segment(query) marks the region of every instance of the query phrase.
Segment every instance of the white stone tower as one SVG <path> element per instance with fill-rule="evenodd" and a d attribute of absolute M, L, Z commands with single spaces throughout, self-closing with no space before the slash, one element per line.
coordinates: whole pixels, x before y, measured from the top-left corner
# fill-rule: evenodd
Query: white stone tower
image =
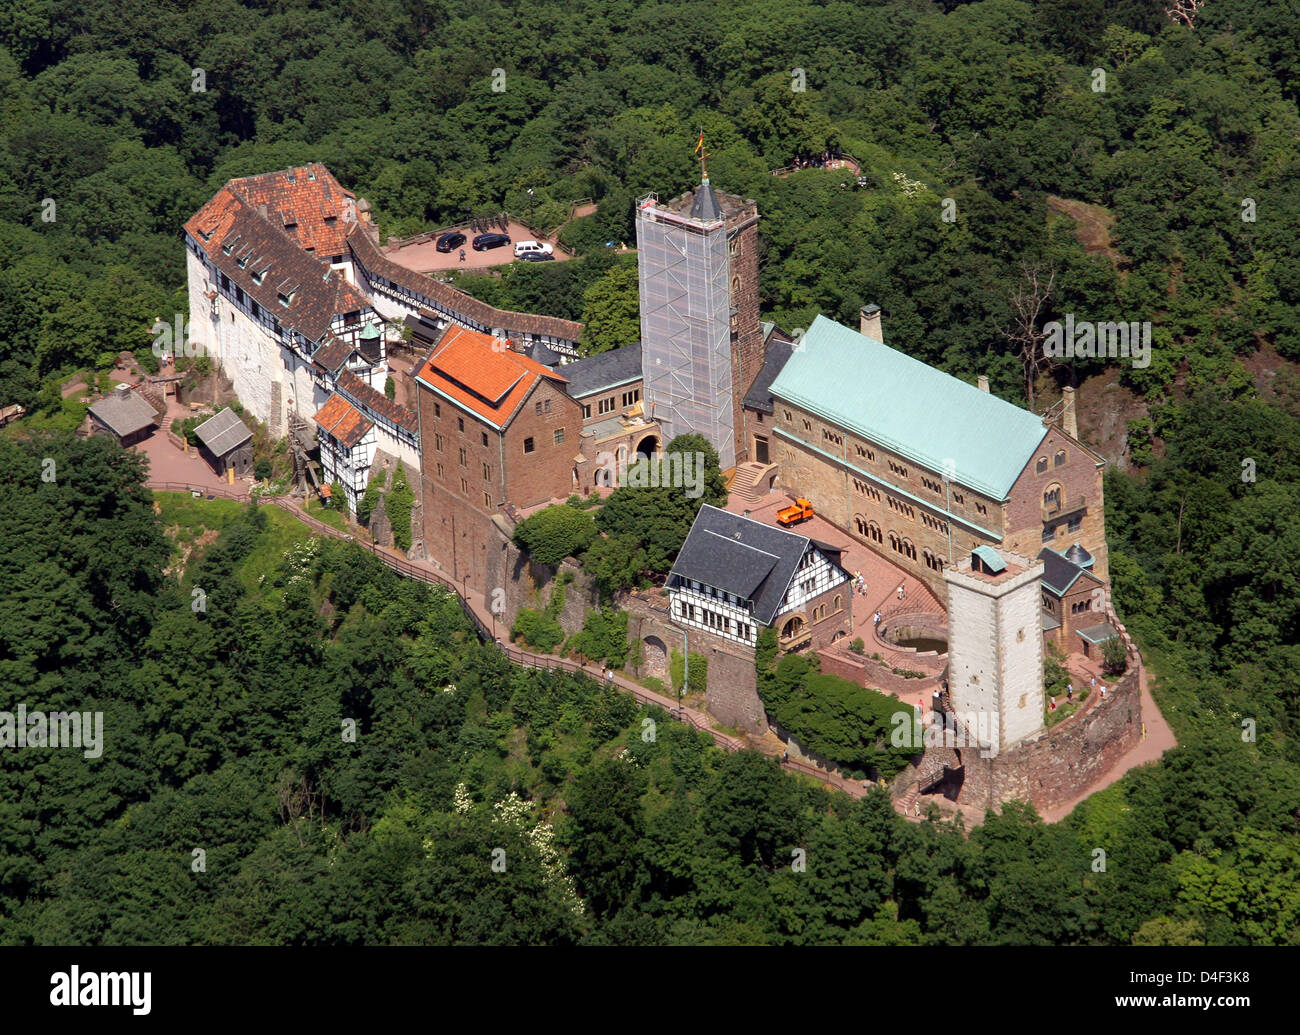
<path fill-rule="evenodd" d="M 992 756 L 1044 728 L 1042 601 L 1041 581 L 1044 563 L 984 546 L 974 550 L 961 563 L 944 571 L 948 594 L 949 654 L 949 698 L 958 718 L 980 740 L 982 754 Z"/>

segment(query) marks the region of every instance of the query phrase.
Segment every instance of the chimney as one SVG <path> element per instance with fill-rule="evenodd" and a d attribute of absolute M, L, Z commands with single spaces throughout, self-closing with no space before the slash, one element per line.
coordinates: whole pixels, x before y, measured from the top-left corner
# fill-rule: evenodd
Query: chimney
<path fill-rule="evenodd" d="M 861 308 L 860 313 L 860 333 L 867 337 L 883 342 L 881 316 L 881 311 L 879 306 L 873 303 Z"/>
<path fill-rule="evenodd" d="M 982 374 L 978 376 L 978 386 L 979 390 L 985 393 L 990 393 L 990 388 L 988 376 Z"/>
<path fill-rule="evenodd" d="M 1078 434 L 1075 401 L 1075 390 L 1072 386 L 1063 387 L 1063 399 L 1061 427 L 1064 432 L 1073 438 L 1078 439 Z"/>

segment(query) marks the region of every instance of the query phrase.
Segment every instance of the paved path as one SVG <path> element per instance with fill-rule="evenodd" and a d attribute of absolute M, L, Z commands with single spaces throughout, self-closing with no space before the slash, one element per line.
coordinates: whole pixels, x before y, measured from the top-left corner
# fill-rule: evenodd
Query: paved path
<path fill-rule="evenodd" d="M 373 545 L 315 519 L 290 497 L 279 497 L 268 501 L 289 512 L 318 534 L 352 540 L 402 575 L 444 587 L 454 592 L 484 640 L 490 640 L 515 664 L 536 668 L 581 671 L 596 681 L 607 678 L 602 664 L 525 651 L 508 641 L 508 627 L 497 622 L 483 594 L 467 585 L 467 580 L 455 581 L 434 562 L 411 560 L 394 549 Z M 731 751 L 754 750 L 779 760 L 784 750 L 774 737 L 737 737 L 715 728 L 715 720 L 703 710 L 678 705 L 676 700 L 651 691 L 624 674 L 614 673 L 609 681 L 643 703 L 661 707 L 678 720 L 686 722 L 710 736 L 718 747 Z M 1132 749 L 1107 775 L 1068 804 L 1041 813 L 1047 822 L 1054 822 L 1067 815 L 1080 800 L 1111 784 L 1131 768 L 1156 759 L 1176 741 L 1148 692 L 1145 669 L 1140 678 L 1143 716 L 1147 726 L 1147 737 Z M 939 796 L 912 794 L 893 802 L 898 813 L 910 820 L 920 822 L 929 804 L 934 804 L 947 817 L 962 814 L 968 829 L 983 822 L 984 810 L 971 806 L 960 806 Z M 784 769 L 809 776 L 858 800 L 872 788 L 870 782 L 853 781 L 803 762 L 791 759 L 781 762 Z"/>
<path fill-rule="evenodd" d="M 1149 689 L 1147 670 L 1144 665 L 1139 675 L 1139 686 L 1142 718 L 1146 735 L 1132 748 L 1102 777 L 1068 802 L 1050 809 L 1039 810 L 1045 822 L 1056 822 L 1067 816 L 1084 799 L 1113 784 L 1133 768 L 1156 761 L 1168 750 L 1178 745 L 1173 731 L 1158 708 Z M 1095 704 L 1094 699 L 1100 697 L 1099 693 L 1091 694 L 1085 705 Z"/>

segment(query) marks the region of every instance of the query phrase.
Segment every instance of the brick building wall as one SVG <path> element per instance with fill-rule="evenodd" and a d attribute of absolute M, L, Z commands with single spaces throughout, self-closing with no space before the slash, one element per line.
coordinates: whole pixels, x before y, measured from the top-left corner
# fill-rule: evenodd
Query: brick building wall
<path fill-rule="evenodd" d="M 581 409 L 553 382 L 540 378 L 503 434 L 472 412 L 421 386 L 418 393 L 421 442 L 422 505 L 426 553 L 459 580 L 468 575 L 470 585 L 482 592 L 488 585 L 488 549 L 500 546 L 489 525 L 501 502 L 526 507 L 569 495 L 573 484 L 573 459 L 580 447 Z M 524 452 L 527 440 L 532 439 L 532 452 Z M 557 443 L 556 432 L 564 432 Z"/>
<path fill-rule="evenodd" d="M 758 273 L 759 241 L 757 222 L 757 206 L 747 203 L 741 213 L 729 218 L 728 223 L 749 223 L 733 235 L 729 243 L 729 280 L 733 310 L 731 331 L 734 446 L 737 464 L 750 459 L 743 402 L 744 395 L 757 377 L 763 363 L 764 343 L 761 323 Z"/>
<path fill-rule="evenodd" d="M 1104 517 L 1103 466 L 1077 442 L 1058 428 L 1052 427 L 1032 458 L 1018 477 L 1005 504 L 1005 547 L 1013 552 L 1034 555 L 1045 545 L 1062 553 L 1077 541 L 1094 556 L 1093 570 L 1102 580 L 1109 579 Z M 1053 488 L 1059 489 L 1060 508 L 1054 515 L 1044 515 L 1044 493 Z M 1044 537 L 1045 524 L 1052 526 L 1051 536 Z M 1085 502 L 1081 510 L 1077 505 L 1081 498 Z M 1077 521 L 1077 527 L 1071 527 L 1071 520 Z M 1058 465 L 1058 459 L 1063 453 L 1063 462 Z"/>
<path fill-rule="evenodd" d="M 940 512 L 947 500 L 940 474 L 926 469 L 871 440 L 855 435 L 779 398 L 775 403 L 772 459 L 780 465 L 779 485 L 794 495 L 808 497 L 820 515 L 925 582 L 942 599 L 945 593 L 942 568 L 948 564 L 950 524 L 954 561 L 976 545 L 1001 545 L 1002 509 L 1000 502 L 961 485 L 952 485 L 951 513 L 970 522 L 951 521 Z M 890 486 L 902 491 L 890 493 Z"/>

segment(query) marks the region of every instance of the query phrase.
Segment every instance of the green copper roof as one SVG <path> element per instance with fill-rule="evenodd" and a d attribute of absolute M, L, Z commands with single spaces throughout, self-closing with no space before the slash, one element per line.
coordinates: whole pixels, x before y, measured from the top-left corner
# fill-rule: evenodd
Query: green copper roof
<path fill-rule="evenodd" d="M 1002 557 L 990 546 L 984 545 L 976 548 L 972 551 L 984 564 L 990 573 L 998 574 L 1006 569 L 1006 564 Z"/>
<path fill-rule="evenodd" d="M 1046 433 L 1041 418 L 818 314 L 771 387 L 771 396 L 790 402 L 941 474 L 951 462 L 951 479 L 1000 501 L 1005 498 Z"/>

